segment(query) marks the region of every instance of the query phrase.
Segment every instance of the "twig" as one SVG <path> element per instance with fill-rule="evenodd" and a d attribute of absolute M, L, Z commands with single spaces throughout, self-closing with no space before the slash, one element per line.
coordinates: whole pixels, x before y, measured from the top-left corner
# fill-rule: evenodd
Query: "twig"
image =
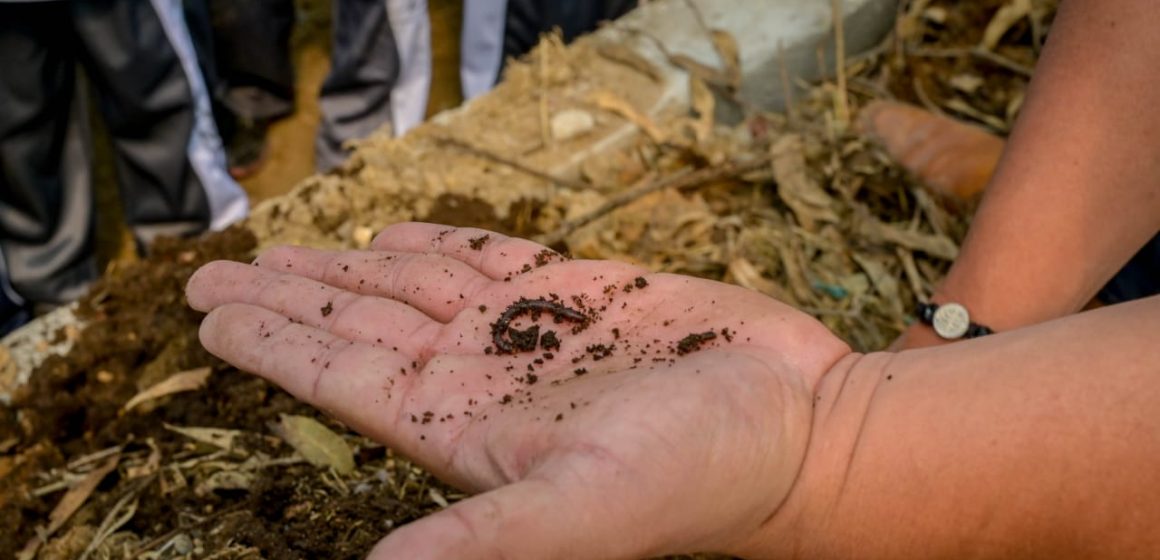
<path fill-rule="evenodd" d="M 924 286 L 923 278 L 917 269 L 912 252 L 901 247 L 895 247 L 895 252 L 903 267 L 904 272 L 916 299 L 924 302 L 928 301 L 928 296 Z"/>
<path fill-rule="evenodd" d="M 187 526 L 177 526 L 162 534 L 142 544 L 137 546 L 132 557 L 137 557 L 165 542 L 177 534 L 183 532 L 191 532 L 204 526 L 222 517 L 236 513 L 246 507 L 246 504 L 239 504 L 220 510 Z"/>
<path fill-rule="evenodd" d="M 947 115 L 929 96 L 923 87 L 918 76 L 914 75 L 912 81 L 913 87 L 916 95 L 925 108 L 929 111 L 935 114 L 946 117 Z"/>
<path fill-rule="evenodd" d="M 435 136 L 434 138 L 437 142 L 451 145 L 461 149 L 471 154 L 512 168 L 537 178 L 575 190 L 590 190 L 592 186 L 576 180 L 555 176 L 546 172 L 535 169 L 517 161 L 476 146 L 463 140 L 449 136 Z"/>
<path fill-rule="evenodd" d="M 100 461 L 120 452 L 123 446 L 113 446 L 108 448 L 100 450 L 70 461 L 65 467 L 66 470 L 74 471 L 79 469 L 84 466 Z"/>
<path fill-rule="evenodd" d="M 702 13 L 692 0 L 685 0 L 684 2 L 686 6 L 693 14 L 701 29 L 706 35 L 710 34 L 711 30 L 706 21 Z"/>
<path fill-rule="evenodd" d="M 540 129 L 542 142 L 546 146 L 552 146 L 552 139 L 549 124 L 549 114 L 547 98 L 547 60 L 548 52 L 553 44 L 550 39 L 544 39 L 541 43 L 538 56 L 540 89 L 539 87 L 539 107 Z"/>
<path fill-rule="evenodd" d="M 993 63 L 1001 67 L 1029 78 L 1033 75 L 1033 71 L 1031 68 L 1013 61 L 990 50 L 979 48 L 974 48 L 969 52 L 974 56 Z"/>
<path fill-rule="evenodd" d="M 906 54 L 926 58 L 955 58 L 965 56 L 973 56 L 992 63 L 1017 74 L 1030 78 L 1033 73 L 1033 69 L 989 50 L 978 47 L 970 48 L 919 48 L 907 49 Z"/>
<path fill-rule="evenodd" d="M 836 118 L 842 127 L 848 127 L 850 120 L 850 113 L 847 92 L 847 85 L 845 65 L 846 60 L 845 51 L 844 24 L 840 0 L 830 0 L 836 48 L 835 57 L 835 70 L 837 78 L 837 94 L 835 100 L 835 106 Z"/>
<path fill-rule="evenodd" d="M 553 232 L 539 236 L 535 240 L 542 244 L 551 246 L 561 242 L 578 229 L 604 216 L 649 194 L 667 189 L 683 190 L 698 187 L 719 180 L 737 176 L 771 164 L 772 155 L 765 154 L 750 160 L 741 162 L 733 161 L 720 166 L 706 168 L 694 171 L 690 168 L 685 168 L 676 173 L 621 193 L 611 198 L 595 210 L 576 219 L 565 222 Z"/>
<path fill-rule="evenodd" d="M 796 125 L 796 117 L 794 109 L 794 101 L 792 91 L 792 86 L 790 82 L 787 62 L 786 60 L 783 42 L 778 40 L 778 58 L 779 72 L 783 93 L 785 105 L 785 110 L 788 122 L 792 127 Z"/>
<path fill-rule="evenodd" d="M 92 539 L 78 560 L 86 560 L 105 540 L 134 516 L 139 505 L 135 500 L 145 488 L 155 480 L 155 474 L 140 482 L 116 502 L 99 525 Z"/>

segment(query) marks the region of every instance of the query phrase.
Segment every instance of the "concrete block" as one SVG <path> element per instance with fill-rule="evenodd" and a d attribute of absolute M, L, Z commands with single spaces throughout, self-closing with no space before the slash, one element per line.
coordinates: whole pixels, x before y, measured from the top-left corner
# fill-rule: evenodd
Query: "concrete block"
<path fill-rule="evenodd" d="M 823 75 L 833 75 L 836 46 L 830 0 L 693 0 L 708 26 L 729 32 L 736 40 L 740 49 L 742 80 L 739 96 L 762 109 L 777 110 L 785 108 L 780 66 L 785 65 L 791 82 L 812 81 Z M 665 56 L 654 43 L 630 31 L 634 29 L 644 30 L 659 40 L 670 53 L 686 55 L 710 67 L 721 67 L 710 39 L 684 0 L 666 0 L 647 4 L 598 33 L 610 39 L 624 41 L 665 71 L 667 85 L 665 94 L 654 110 L 671 103 L 688 103 L 687 74 L 669 64 Z M 840 0 L 847 56 L 856 55 L 878 44 L 893 26 L 896 16 L 897 0 Z"/>

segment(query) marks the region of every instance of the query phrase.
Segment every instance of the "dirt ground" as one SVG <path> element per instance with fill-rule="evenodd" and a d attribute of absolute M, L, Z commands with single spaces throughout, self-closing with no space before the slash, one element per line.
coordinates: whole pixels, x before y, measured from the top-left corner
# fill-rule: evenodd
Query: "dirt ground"
<path fill-rule="evenodd" d="M 365 245 L 367 233 L 400 218 L 479 226 L 524 236 L 549 235 L 619 193 L 684 169 L 711 170 L 733 155 L 773 156 L 773 165 L 744 174 L 728 174 L 685 190 L 662 188 L 562 237 L 560 244 L 576 256 L 627 260 L 664 270 L 735 282 L 783 299 L 813 314 L 861 350 L 885 346 L 905 325 L 910 301 L 929 290 L 953 257 L 968 218 L 929 197 L 855 130 L 833 126 L 834 85 L 822 84 L 794 106 L 794 118 L 753 112 L 739 127 L 716 126 L 684 147 L 661 146 L 644 136 L 578 175 L 593 188 L 576 192 L 446 146 L 446 129 L 425 126 L 409 141 L 371 140 L 360 145 L 353 161 L 333 176 L 308 178 L 287 196 L 261 206 L 247 225 L 195 240 L 159 243 L 149 260 L 113 267 L 80 306 L 88 325 L 70 354 L 48 360 L 8 406 L 0 410 L 0 558 L 15 558 L 35 542 L 34 558 L 359 558 L 389 530 L 463 497 L 391 451 L 354 433 L 275 387 L 209 356 L 196 341 L 200 315 L 186 306 L 181 288 L 197 266 L 214 259 L 250 260 L 259 247 L 288 242 L 344 247 Z M 911 2 L 899 12 L 898 35 L 847 68 L 854 111 L 873 98 L 895 98 L 925 105 L 1004 133 L 1015 116 L 1028 77 L 1017 68 L 1032 67 L 1055 4 L 1035 3 L 1035 12 L 1007 27 L 996 50 L 1016 71 L 970 54 L 1003 1 L 968 2 Z M 314 419 L 351 450 L 356 467 L 346 474 L 307 463 L 273 427 L 284 415 Z M 260 179 L 275 193 L 310 173 L 289 164 L 308 137 L 308 103 L 302 112 L 277 133 L 276 156 L 285 161 Z M 488 130 L 454 130 L 467 141 L 488 138 L 504 154 L 545 170 L 582 144 L 542 146 L 508 145 Z M 576 79 L 570 68 L 595 68 L 593 49 L 583 45 L 566 51 L 547 45 L 531 56 L 553 56 L 561 75 L 550 91 L 566 91 Z M 202 387 L 124 409 L 131 397 L 181 371 L 206 376 Z M 532 62 L 508 69 L 510 96 L 528 100 L 542 96 Z M 792 181 L 816 185 L 831 208 L 817 215 L 794 202 Z M 539 126 L 535 118 L 483 103 L 477 111 L 512 128 Z M 324 74 L 324 53 L 304 46 L 297 54 L 304 82 Z M 672 139 L 684 138 L 696 116 L 678 115 L 657 124 Z M 648 93 L 620 68 L 606 77 L 629 84 L 624 98 Z M 975 76 L 982 84 L 965 93 L 960 76 Z M 563 94 L 550 102 L 564 108 L 570 102 Z M 441 176 L 421 170 L 447 169 Z"/>

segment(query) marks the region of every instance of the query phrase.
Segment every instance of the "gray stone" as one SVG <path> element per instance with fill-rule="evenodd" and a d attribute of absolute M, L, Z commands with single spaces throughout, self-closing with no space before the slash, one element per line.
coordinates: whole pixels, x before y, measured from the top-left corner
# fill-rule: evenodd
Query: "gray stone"
<path fill-rule="evenodd" d="M 693 0 L 709 28 L 726 30 L 735 38 L 740 50 L 742 81 L 738 95 L 747 102 L 765 109 L 778 110 L 784 108 L 784 90 L 781 70 L 783 63 L 791 83 L 813 81 L 824 75 L 833 75 L 836 46 L 830 0 Z M 631 30 L 643 30 L 660 42 L 669 53 L 686 55 L 709 67 L 722 67 L 710 39 L 685 0 L 666 0 L 647 4 L 600 32 L 629 44 L 664 71 L 667 91 L 653 111 L 673 103 L 688 103 L 687 74 L 671 65 L 654 42 Z M 852 56 L 870 49 L 882 41 L 895 23 L 897 0 L 841 0 L 846 55 Z"/>

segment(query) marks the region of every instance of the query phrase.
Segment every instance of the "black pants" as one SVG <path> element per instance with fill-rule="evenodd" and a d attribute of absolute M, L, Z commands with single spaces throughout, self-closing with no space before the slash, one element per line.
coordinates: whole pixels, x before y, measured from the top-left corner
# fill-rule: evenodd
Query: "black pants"
<path fill-rule="evenodd" d="M 1157 235 L 1135 254 L 1129 262 L 1113 277 L 1097 296 L 1100 301 L 1106 304 L 1115 304 L 1160 294 L 1160 235 Z"/>
<path fill-rule="evenodd" d="M 321 123 L 316 141 L 317 169 L 326 171 L 340 164 L 349 155 L 343 145 L 346 141 L 365 137 L 390 122 L 390 94 L 399 73 L 399 59 L 387 15 L 386 0 L 332 0 L 333 35 L 330 71 L 320 90 Z M 266 121 L 291 114 L 294 106 L 294 76 L 291 64 L 289 41 L 294 23 L 293 0 L 210 0 L 216 70 L 222 86 L 215 94 L 229 113 L 218 118 L 223 128 L 231 128 L 234 120 Z"/>
<path fill-rule="evenodd" d="M 70 0 L 56 2 L 0 3 L 0 243 L 11 285 L 30 301 L 58 303 L 77 298 L 97 274 L 93 244 L 93 205 L 91 159 L 83 96 L 77 93 L 76 67 L 80 64 L 94 89 L 112 141 L 125 216 L 139 241 L 145 244 L 158 234 L 186 234 L 204 230 L 212 220 L 210 197 L 237 197 L 236 184 L 229 182 L 225 193 L 207 194 L 205 178 L 219 176 L 207 173 L 206 159 L 189 150 L 199 141 L 192 87 L 155 7 L 147 0 Z"/>
<path fill-rule="evenodd" d="M 338 164 L 347 155 L 341 146 L 348 140 L 362 138 L 389 122 L 390 94 L 399 71 L 399 62 L 385 7 L 386 0 L 334 0 L 332 69 L 321 90 L 322 121 L 316 146 L 319 170 L 326 170 Z M 294 78 L 290 62 L 289 39 L 294 21 L 292 0 L 211 0 L 217 72 L 224 88 L 216 94 L 231 114 L 219 116 L 224 129 L 235 119 L 259 121 L 285 116 L 292 111 Z M 538 42 L 540 34 L 560 26 L 566 41 L 596 28 L 599 22 L 617 18 L 636 6 L 637 0 L 509 0 L 503 32 L 504 57 L 523 55 Z"/>
<path fill-rule="evenodd" d="M 614 20 L 636 7 L 638 0 L 508 0 L 504 34 L 504 60 L 525 54 L 538 43 L 541 34 L 559 27 L 565 41 L 569 42 L 578 36 L 595 30 L 600 22 Z"/>

